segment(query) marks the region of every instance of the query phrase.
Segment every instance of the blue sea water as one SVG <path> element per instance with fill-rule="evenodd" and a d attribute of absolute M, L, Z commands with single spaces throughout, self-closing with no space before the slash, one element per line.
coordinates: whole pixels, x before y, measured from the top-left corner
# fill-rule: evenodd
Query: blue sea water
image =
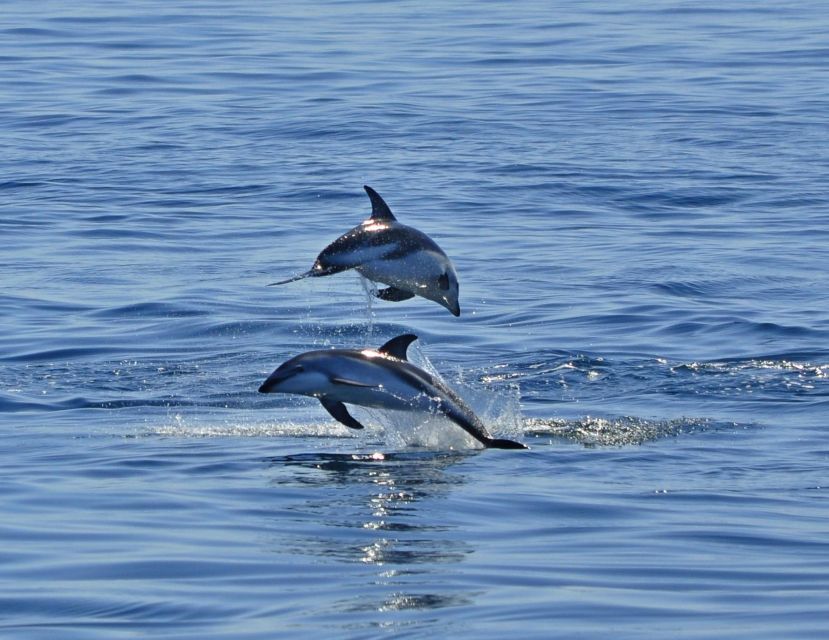
<path fill-rule="evenodd" d="M 492 638 L 829 638 L 829 12 L 824 2 L 364 2 L 25 2 L 10 0 L 0 7 L 0 632 L 2 638 Z M 530 451 L 467 451 L 443 447 L 452 425 L 420 425 L 431 447 L 412 446 L 410 419 L 355 410 L 370 426 L 356 435 L 332 421 L 315 400 L 256 393 L 263 379 L 286 358 L 315 347 L 377 345 L 402 331 L 419 334 L 415 357 L 462 391 L 498 434 L 529 443 Z M 401 220 L 431 234 L 454 260 L 461 281 L 461 318 L 421 298 L 395 304 L 370 300 L 352 273 L 272 288 L 265 285 L 308 268 L 321 247 L 368 216 L 363 183 L 378 189 Z"/>

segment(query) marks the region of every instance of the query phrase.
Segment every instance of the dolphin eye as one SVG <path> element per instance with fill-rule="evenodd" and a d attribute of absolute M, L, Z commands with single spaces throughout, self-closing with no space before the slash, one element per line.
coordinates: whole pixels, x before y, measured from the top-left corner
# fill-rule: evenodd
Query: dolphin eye
<path fill-rule="evenodd" d="M 449 284 L 449 279 L 447 273 L 443 273 L 438 280 L 439 287 L 443 290 L 448 290 L 450 285 Z"/>

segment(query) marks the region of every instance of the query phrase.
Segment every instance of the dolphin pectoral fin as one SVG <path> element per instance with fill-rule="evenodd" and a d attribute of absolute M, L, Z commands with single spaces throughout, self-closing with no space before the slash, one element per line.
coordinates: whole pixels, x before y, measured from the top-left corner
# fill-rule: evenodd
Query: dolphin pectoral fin
<path fill-rule="evenodd" d="M 378 290 L 375 294 L 377 298 L 387 301 L 395 302 L 404 301 L 414 297 L 415 294 L 404 290 L 393 287 L 389 287 L 384 289 Z"/>
<path fill-rule="evenodd" d="M 417 336 L 413 334 L 403 334 L 388 341 L 378 349 L 378 352 L 391 356 L 400 360 L 407 361 L 407 351 L 408 347 L 413 341 L 417 340 Z"/>
<path fill-rule="evenodd" d="M 530 448 L 521 443 L 506 439 L 489 438 L 488 440 L 484 442 L 485 446 L 489 448 L 512 449 L 526 449 Z"/>
<path fill-rule="evenodd" d="M 323 407 L 327 410 L 329 414 L 339 422 L 350 428 L 357 429 L 362 429 L 365 427 L 350 415 L 345 405 L 341 402 L 324 398 L 320 398 L 320 401 Z"/>

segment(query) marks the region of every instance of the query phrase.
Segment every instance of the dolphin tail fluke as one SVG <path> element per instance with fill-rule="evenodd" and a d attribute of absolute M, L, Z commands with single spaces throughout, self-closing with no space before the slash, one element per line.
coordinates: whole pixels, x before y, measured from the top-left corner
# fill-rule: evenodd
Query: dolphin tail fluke
<path fill-rule="evenodd" d="M 489 448 L 512 449 L 529 449 L 526 445 L 518 442 L 506 439 L 490 438 L 484 443 Z"/>

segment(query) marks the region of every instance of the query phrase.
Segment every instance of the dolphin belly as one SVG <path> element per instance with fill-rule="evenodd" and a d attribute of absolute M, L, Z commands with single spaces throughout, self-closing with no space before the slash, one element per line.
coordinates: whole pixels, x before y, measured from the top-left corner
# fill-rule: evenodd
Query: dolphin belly
<path fill-rule="evenodd" d="M 437 255 L 430 251 L 419 250 L 402 257 L 382 257 L 364 262 L 356 267 L 357 271 L 367 279 L 416 294 L 428 289 L 428 283 L 436 281 L 444 271 Z"/>
<path fill-rule="evenodd" d="M 325 395 L 341 402 L 373 408 L 387 409 L 403 411 L 429 411 L 433 409 L 436 403 L 436 399 L 422 390 L 396 378 L 393 373 L 379 376 L 372 376 L 370 383 L 366 383 L 367 378 L 359 375 L 359 371 L 351 371 L 346 374 L 334 378 L 326 387 Z M 355 381 L 346 376 L 354 376 Z"/>

